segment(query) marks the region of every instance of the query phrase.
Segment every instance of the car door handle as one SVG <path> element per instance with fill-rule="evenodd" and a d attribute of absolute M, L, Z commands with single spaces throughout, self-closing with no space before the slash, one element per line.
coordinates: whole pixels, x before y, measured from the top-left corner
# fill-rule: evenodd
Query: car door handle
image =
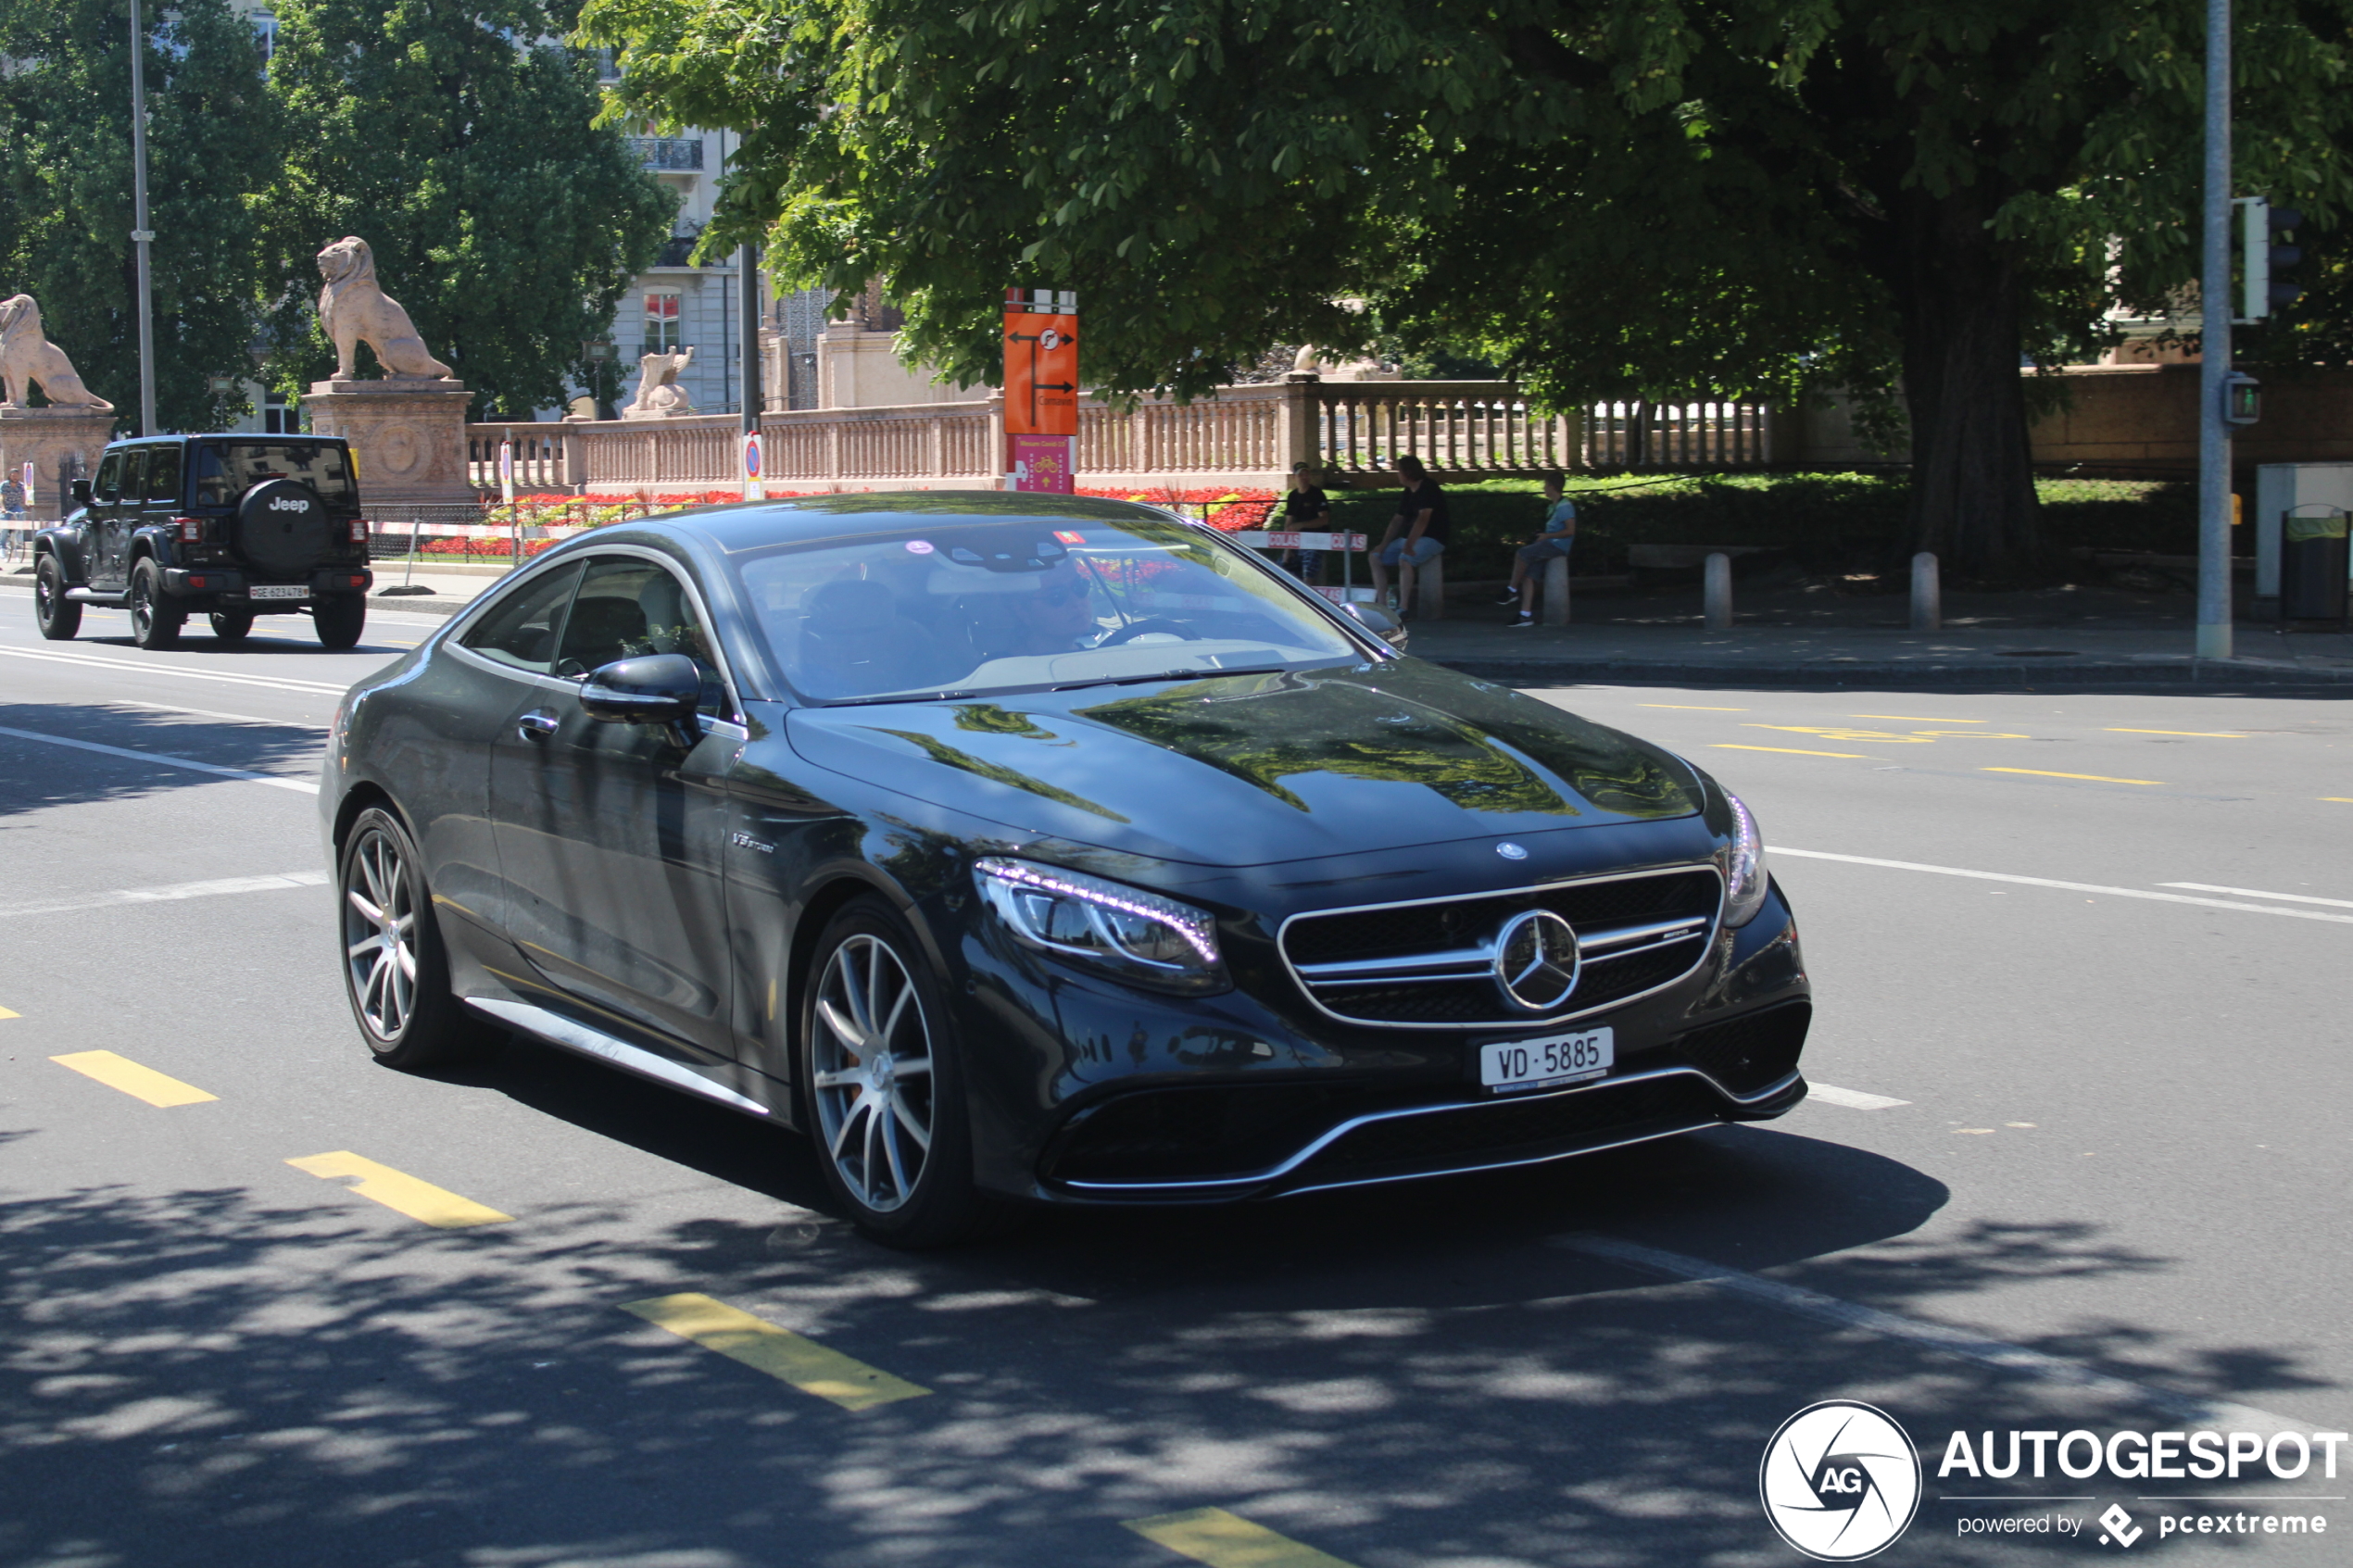
<path fill-rule="evenodd" d="M 520 738 L 534 741 L 543 741 L 555 734 L 560 726 L 560 719 L 552 710 L 541 709 L 522 715 L 517 721 L 517 732 Z"/>

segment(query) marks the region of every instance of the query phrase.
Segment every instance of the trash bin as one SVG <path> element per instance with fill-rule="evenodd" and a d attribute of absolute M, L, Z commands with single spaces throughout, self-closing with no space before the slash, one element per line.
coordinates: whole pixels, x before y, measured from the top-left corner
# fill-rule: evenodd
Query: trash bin
<path fill-rule="evenodd" d="M 2281 564 L 2281 616 L 2287 621 L 2344 621 L 2348 613 L 2348 572 L 2353 571 L 2353 542 L 2348 541 L 2348 512 L 2343 508 L 2315 502 L 2292 508 L 2284 516 Z"/>

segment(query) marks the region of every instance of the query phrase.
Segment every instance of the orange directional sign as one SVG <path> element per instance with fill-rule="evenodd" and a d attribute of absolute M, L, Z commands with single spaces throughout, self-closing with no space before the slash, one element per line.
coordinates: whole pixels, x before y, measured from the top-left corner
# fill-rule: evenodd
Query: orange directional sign
<path fill-rule="evenodd" d="M 1063 295 L 1059 307 L 1051 295 L 1041 297 L 1009 289 L 1005 307 L 1004 346 L 1005 429 L 1008 436 L 1026 434 L 1075 436 L 1077 431 L 1078 382 L 1076 314 L 1074 295 Z"/>

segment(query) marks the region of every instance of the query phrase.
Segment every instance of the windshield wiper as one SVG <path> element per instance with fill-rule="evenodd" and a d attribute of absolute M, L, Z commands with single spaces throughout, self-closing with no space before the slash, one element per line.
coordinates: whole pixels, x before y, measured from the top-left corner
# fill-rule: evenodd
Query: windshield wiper
<path fill-rule="evenodd" d="M 1292 667 L 1286 665 L 1166 671 L 1141 675 L 1110 676 L 1053 685 L 1050 690 L 1065 691 L 1106 684 L 1141 684 L 1168 681 L 1202 680 L 1230 676 L 1287 672 Z"/>
<path fill-rule="evenodd" d="M 925 692 L 894 694 L 829 700 L 819 705 L 827 708 L 837 707 L 946 701 L 975 698 L 982 695 L 978 690 L 945 690 Z"/>

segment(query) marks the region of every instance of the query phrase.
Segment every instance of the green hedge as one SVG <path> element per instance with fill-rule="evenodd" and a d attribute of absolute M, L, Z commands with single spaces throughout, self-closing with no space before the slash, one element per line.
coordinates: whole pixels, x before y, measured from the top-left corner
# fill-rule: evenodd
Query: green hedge
<path fill-rule="evenodd" d="M 1567 490 L 1580 508 L 1575 570 L 1581 574 L 1623 572 L 1630 544 L 1748 545 L 1782 550 L 1813 570 L 1877 569 L 1901 547 L 1909 479 L 1898 475 L 1849 473 L 1687 475 L 1572 480 Z M 2196 550 L 2195 492 L 2189 484 L 2057 479 L 2038 482 L 2045 542 L 2057 555 L 2077 546 L 2186 555 Z M 1508 575 L 1512 549 L 1540 530 L 1544 508 L 1539 483 L 1531 480 L 1501 479 L 1447 487 L 1453 527 L 1448 553 L 1450 575 L 1463 581 Z M 1342 526 L 1378 536 L 1398 508 L 1401 490 L 1334 491 L 1334 512 Z"/>

